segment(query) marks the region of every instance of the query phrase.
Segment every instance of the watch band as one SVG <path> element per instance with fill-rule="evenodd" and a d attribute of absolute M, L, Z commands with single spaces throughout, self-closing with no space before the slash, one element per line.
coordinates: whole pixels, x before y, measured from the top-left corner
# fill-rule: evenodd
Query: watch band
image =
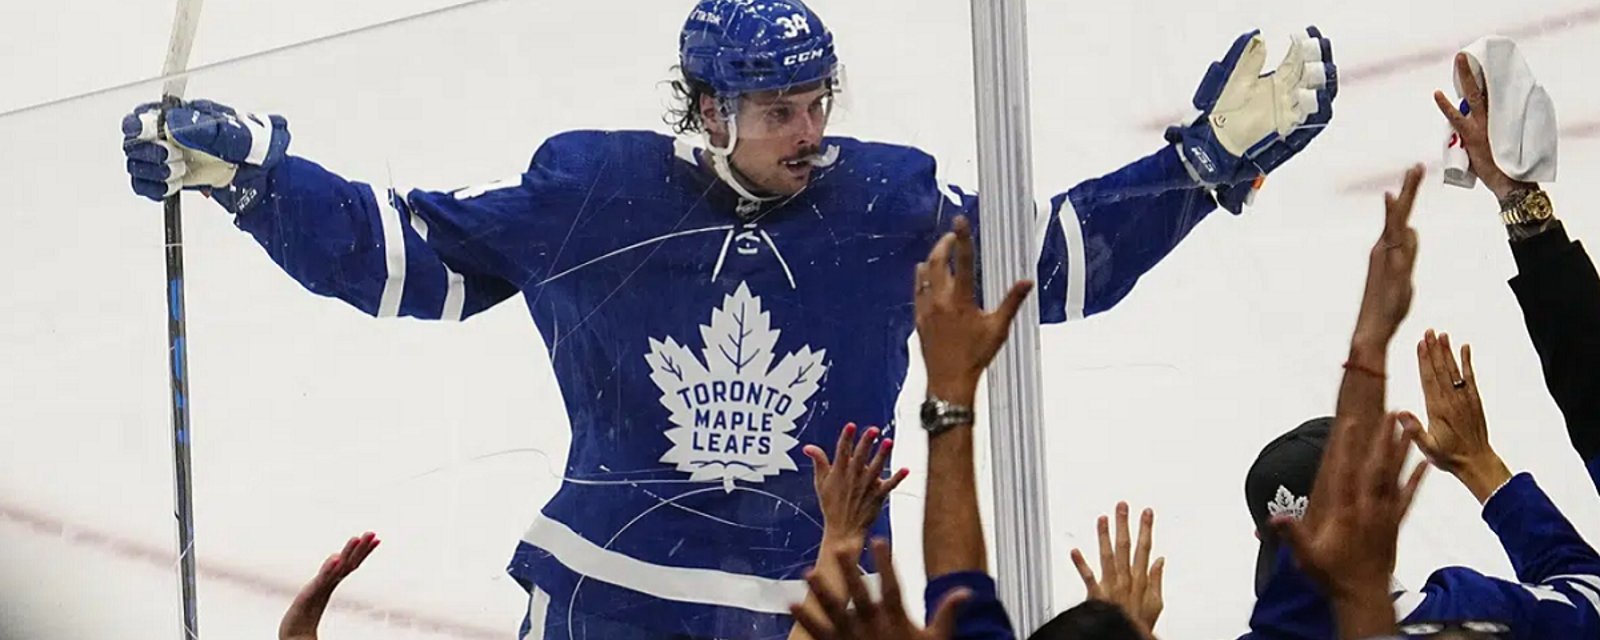
<path fill-rule="evenodd" d="M 1501 217 L 1504 224 L 1510 226 L 1544 222 L 1554 217 L 1553 206 L 1547 193 L 1537 188 L 1516 189 L 1501 201 Z"/>
<path fill-rule="evenodd" d="M 921 419 L 922 427 L 932 436 L 938 435 L 958 426 L 974 424 L 975 414 L 973 408 L 955 404 L 930 396 L 923 404 L 921 410 Z"/>

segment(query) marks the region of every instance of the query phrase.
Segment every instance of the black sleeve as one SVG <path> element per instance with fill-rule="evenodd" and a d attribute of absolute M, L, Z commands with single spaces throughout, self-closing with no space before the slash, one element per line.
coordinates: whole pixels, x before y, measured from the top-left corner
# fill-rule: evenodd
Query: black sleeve
<path fill-rule="evenodd" d="M 1511 246 L 1520 273 L 1509 282 L 1522 308 L 1531 339 L 1540 358 L 1547 387 L 1564 416 L 1571 442 L 1592 474 L 1600 457 L 1600 374 L 1600 276 L 1580 242 L 1571 241 L 1563 227 L 1556 223 L 1550 230 L 1527 239 L 1512 241 Z"/>

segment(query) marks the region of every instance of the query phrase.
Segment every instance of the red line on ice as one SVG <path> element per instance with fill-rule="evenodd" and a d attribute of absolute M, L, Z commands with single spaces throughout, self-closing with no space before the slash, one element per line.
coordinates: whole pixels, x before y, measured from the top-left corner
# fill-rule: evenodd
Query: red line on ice
<path fill-rule="evenodd" d="M 1389 171 L 1375 172 L 1342 184 L 1339 188 L 1339 192 L 1347 195 L 1378 192 L 1396 189 L 1400 183 L 1400 178 L 1405 170 L 1404 166 Z M 1600 118 L 1561 127 L 1558 137 L 1562 140 L 1568 140 L 1600 138 Z M 1442 161 L 1436 160 L 1425 163 L 1432 174 L 1441 170 Z"/>
<path fill-rule="evenodd" d="M 1433 65 L 1440 65 L 1441 74 L 1448 74 L 1447 63 L 1454 54 L 1478 36 L 1473 36 L 1456 45 L 1440 45 L 1393 56 L 1368 63 L 1347 66 L 1341 65 L 1339 77 L 1341 88 Z M 1553 15 L 1530 22 L 1495 31 L 1499 34 L 1521 40 L 1529 40 L 1552 35 L 1600 22 L 1600 5 Z M 1147 120 L 1140 128 L 1147 131 L 1160 131 L 1186 117 L 1180 112 L 1173 112 L 1168 115 Z M 1332 34 L 1335 50 L 1335 60 L 1339 59 L 1338 34 Z"/>
<path fill-rule="evenodd" d="M 0 522 L 11 522 L 40 535 L 57 537 L 73 545 L 108 553 L 119 558 L 165 569 L 176 566 L 176 553 L 171 549 L 141 543 L 101 530 L 69 523 L 39 511 L 0 502 Z M 415 630 L 461 639 L 499 639 L 511 635 L 509 628 L 492 629 L 421 613 L 401 607 L 384 605 L 355 597 L 336 596 L 327 610 L 358 617 L 398 629 Z M 241 567 L 203 561 L 196 564 L 202 579 L 226 584 L 258 596 L 280 599 L 285 609 L 302 585 L 277 580 Z M 273 633 L 269 628 L 253 634 Z M 307 567 L 308 578 L 314 567 Z"/>

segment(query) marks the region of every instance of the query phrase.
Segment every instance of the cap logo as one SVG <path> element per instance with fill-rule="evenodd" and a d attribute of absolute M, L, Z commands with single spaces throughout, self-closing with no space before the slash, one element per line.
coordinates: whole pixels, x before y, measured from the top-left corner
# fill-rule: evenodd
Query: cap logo
<path fill-rule="evenodd" d="M 1296 520 L 1303 519 L 1307 506 L 1307 497 L 1298 497 L 1280 484 L 1277 490 L 1274 500 L 1267 504 L 1267 509 L 1270 517 L 1275 518 L 1286 516 Z"/>

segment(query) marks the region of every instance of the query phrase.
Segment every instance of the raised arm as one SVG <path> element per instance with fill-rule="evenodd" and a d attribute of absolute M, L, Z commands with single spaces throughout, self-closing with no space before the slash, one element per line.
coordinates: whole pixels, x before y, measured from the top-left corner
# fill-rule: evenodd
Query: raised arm
<path fill-rule="evenodd" d="M 813 462 L 814 485 L 823 517 L 823 534 L 813 575 L 825 592 L 845 593 L 850 578 L 860 573 L 857 560 L 865 544 L 866 533 L 881 514 L 888 496 L 910 473 L 902 468 L 887 479 L 882 476 L 892 448 L 892 440 L 886 438 L 879 442 L 879 430 L 875 427 L 869 428 L 856 439 L 857 426 L 849 423 L 841 432 L 832 460 L 820 447 L 809 445 L 803 451 Z M 798 607 L 814 615 L 824 614 L 817 592 L 808 591 L 807 598 Z M 792 640 L 809 640 L 813 637 L 798 623 L 788 636 Z M 840 557 L 847 558 L 848 562 L 837 561 Z"/>
<path fill-rule="evenodd" d="M 1016 282 L 993 312 L 986 312 L 975 303 L 975 248 L 966 218 L 956 218 L 953 232 L 944 235 L 925 261 L 917 266 L 914 286 L 916 323 L 927 372 L 929 404 L 924 407 L 923 425 L 929 432 L 926 502 L 923 529 L 924 566 L 929 580 L 926 592 L 929 611 L 936 611 L 948 595 L 965 589 L 973 598 L 957 618 L 957 638 L 1011 638 L 1010 622 L 996 594 L 993 579 L 989 575 L 976 486 L 971 410 L 981 375 L 1009 335 L 1010 326 L 1033 283 Z M 962 408 L 946 411 L 939 407 L 949 405 Z"/>
<path fill-rule="evenodd" d="M 321 566 L 317 574 L 303 586 L 281 619 L 278 635 L 280 640 L 317 640 L 320 622 L 334 592 L 341 582 L 357 569 L 380 543 L 374 534 L 369 532 L 360 536 L 350 538 L 340 552 L 329 556 Z"/>
<path fill-rule="evenodd" d="M 1547 387 L 1564 416 L 1570 441 L 1588 469 L 1592 481 L 1600 488 L 1600 379 L 1591 374 L 1600 360 L 1600 277 L 1582 244 L 1570 239 L 1548 196 L 1537 183 L 1515 180 L 1498 166 L 1489 137 L 1490 87 L 1480 86 L 1464 54 L 1456 57 L 1456 76 L 1469 105 L 1465 114 L 1439 91 L 1434 100 L 1468 156 L 1470 169 L 1495 198 L 1519 272 L 1509 283 L 1520 304 L 1532 342 L 1540 358 Z"/>
<path fill-rule="evenodd" d="M 1406 445 L 1392 434 L 1398 417 L 1384 414 L 1388 346 L 1411 306 L 1418 237 L 1408 223 L 1424 170 L 1417 166 L 1407 173 L 1400 195 L 1385 195 L 1385 219 L 1382 233 L 1370 251 L 1365 286 L 1338 394 L 1335 424 L 1302 522 L 1277 522 L 1274 533 L 1288 541 L 1305 574 L 1282 552 L 1274 575 L 1260 595 L 1251 619 L 1251 638 L 1311 638 L 1331 636 L 1335 627 L 1344 638 L 1383 633 L 1393 629 L 1394 617 L 1386 597 L 1395 555 L 1395 536 L 1420 480 L 1421 467 L 1402 485 L 1395 478 L 1405 459 Z"/>
<path fill-rule="evenodd" d="M 252 235 L 283 270 L 313 293 L 337 298 L 370 315 L 457 320 L 466 318 L 514 295 L 524 273 L 496 240 L 528 223 L 539 176 L 532 172 L 516 182 L 491 191 L 450 193 L 415 191 L 406 194 L 343 178 L 306 159 L 288 155 L 288 123 L 280 116 L 256 116 L 208 101 L 197 101 L 169 110 L 167 131 L 158 131 L 155 106 L 145 104 L 124 120 L 124 146 L 135 192 L 155 200 L 183 189 L 200 190 L 235 215 L 235 224 Z"/>
<path fill-rule="evenodd" d="M 1163 260 L 1218 206 L 1240 214 L 1264 183 L 1265 177 L 1305 149 L 1331 123 L 1333 102 L 1337 94 L 1337 70 L 1329 41 L 1313 27 L 1293 39 L 1280 67 L 1262 76 L 1267 46 L 1258 31 L 1241 35 L 1221 60 L 1211 63 L 1191 104 L 1199 115 L 1166 131 L 1167 146 L 1104 175 L 1083 182 L 1048 199 L 1048 210 L 1040 212 L 1038 280 L 1042 323 L 1057 323 L 1108 311 L 1126 297 L 1141 278 Z M 972 213 L 979 208 L 973 196 L 939 186 L 961 200 L 962 209 Z"/>
<path fill-rule="evenodd" d="M 1600 559 L 1528 474 L 1518 474 L 1503 485 L 1484 505 L 1483 518 L 1499 537 L 1516 570 L 1519 581 L 1501 580 L 1459 566 L 1436 571 L 1418 592 L 1397 595 L 1395 609 L 1406 623 L 1457 621 L 1488 621 L 1508 625 L 1516 638 L 1583 638 L 1600 636 Z"/>

